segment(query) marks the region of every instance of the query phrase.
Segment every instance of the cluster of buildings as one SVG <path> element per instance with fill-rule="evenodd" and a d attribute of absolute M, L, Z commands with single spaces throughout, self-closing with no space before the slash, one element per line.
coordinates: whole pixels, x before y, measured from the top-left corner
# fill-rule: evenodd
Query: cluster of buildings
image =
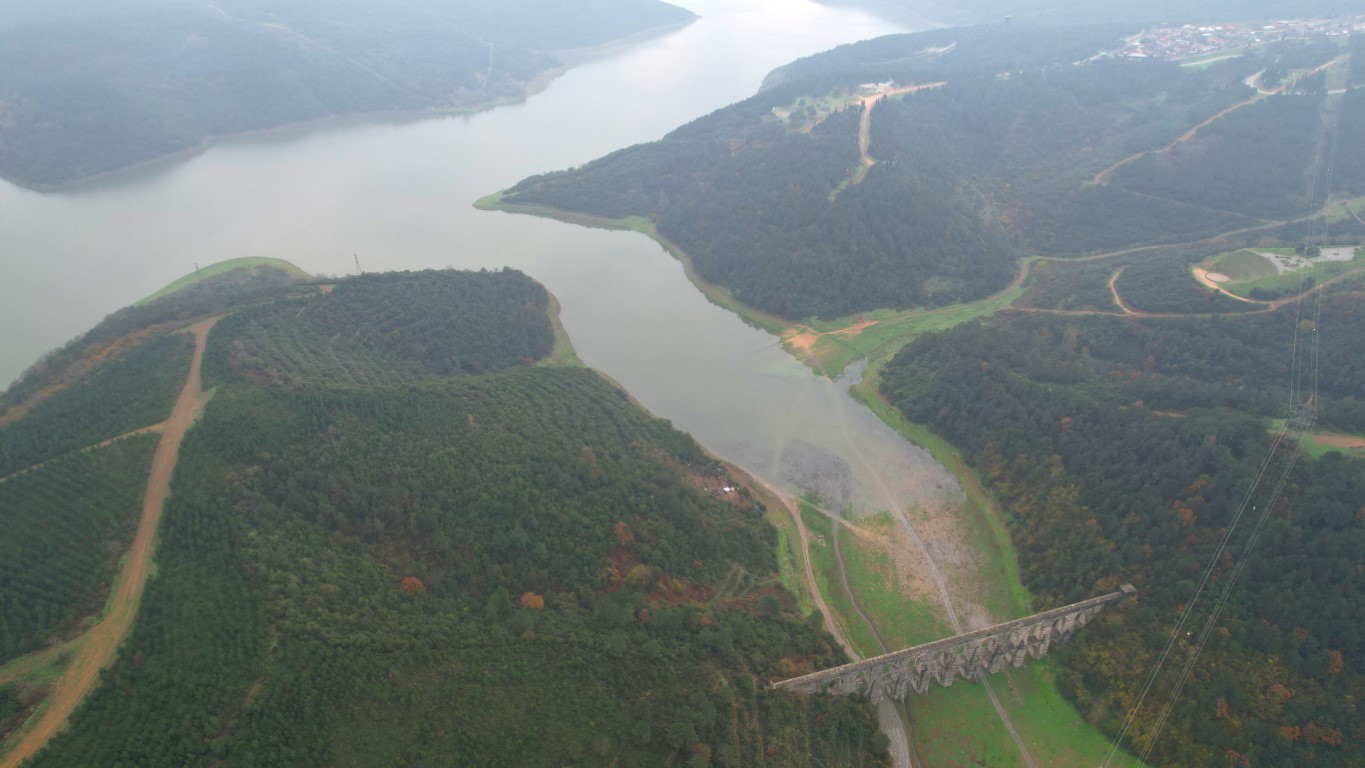
<path fill-rule="evenodd" d="M 1325 19 L 1298 19 L 1252 24 L 1188 25 L 1150 30 L 1128 40 L 1128 45 L 1116 55 L 1133 58 L 1186 59 L 1232 51 L 1257 44 L 1292 39 L 1347 36 L 1354 34 L 1365 34 L 1365 16 Z"/>

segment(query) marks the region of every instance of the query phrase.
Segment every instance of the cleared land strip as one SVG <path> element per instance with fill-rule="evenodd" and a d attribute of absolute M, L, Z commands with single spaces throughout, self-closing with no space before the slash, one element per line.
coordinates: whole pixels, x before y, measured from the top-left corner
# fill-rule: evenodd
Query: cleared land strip
<path fill-rule="evenodd" d="M 1320 65 L 1288 83 L 1268 91 L 1258 89 L 1257 94 L 1251 98 L 1228 107 L 1208 118 L 1187 131 L 1171 143 L 1159 149 L 1141 151 L 1119 161 L 1099 172 L 1089 183 L 1097 185 L 1107 183 L 1112 174 L 1121 167 L 1135 161 L 1148 154 L 1159 154 L 1167 152 L 1179 145 L 1194 138 L 1200 130 L 1235 111 L 1260 101 L 1269 96 L 1278 94 L 1296 85 L 1301 79 L 1318 73 L 1347 59 L 1347 56 L 1342 56 Z"/>
<path fill-rule="evenodd" d="M 947 81 L 903 86 L 889 89 L 863 99 L 863 111 L 860 122 L 859 146 L 861 160 L 864 168 L 869 168 L 877 162 L 869 153 L 871 116 L 873 109 L 880 100 L 886 96 L 901 95 L 939 87 L 946 85 Z"/>
<path fill-rule="evenodd" d="M 105 617 L 81 637 L 68 667 L 58 681 L 39 719 L 10 752 L 0 759 L 0 768 L 15 768 L 38 751 L 66 726 L 71 715 L 96 685 L 101 671 L 112 662 L 119 646 L 127 635 L 139 608 L 155 550 L 156 536 L 182 440 L 194 421 L 202 390 L 200 370 L 208 333 L 217 320 L 216 316 L 188 328 L 195 338 L 195 350 L 187 380 L 164 427 L 153 461 L 143 502 L 142 514 L 133 544 L 125 560 Z"/>
<path fill-rule="evenodd" d="M 1233 296 L 1241 301 L 1262 305 L 1262 308 L 1236 313 L 1238 317 L 1270 313 L 1342 281 L 1365 273 L 1365 267 L 1361 267 L 1324 281 L 1301 293 L 1272 301 L 1262 301 Z M 1045 308 L 1008 306 L 1006 311 L 1036 314 L 1050 314 L 1066 316 L 1094 316 L 1099 315 L 1113 317 L 1120 316 L 1109 310 L 1072 310 Z M 1194 313 L 1150 312 L 1126 308 L 1131 317 L 1158 318 L 1207 318 L 1228 316 L 1224 313 L 1212 312 Z M 1114 284 L 1115 297 L 1118 301 L 1117 286 Z"/>
<path fill-rule="evenodd" d="M 166 421 L 128 432 L 70 452 L 27 467 L 0 478 L 0 484 L 17 477 L 38 470 L 50 463 L 65 456 L 89 452 L 109 445 L 123 439 L 149 433 L 160 433 L 166 428 Z"/>
<path fill-rule="evenodd" d="M 1121 309 L 1124 314 L 1138 314 L 1124 303 L 1117 288 L 1117 282 L 1124 269 L 1121 267 L 1113 273 L 1108 282 L 1108 286 L 1115 304 Z"/>

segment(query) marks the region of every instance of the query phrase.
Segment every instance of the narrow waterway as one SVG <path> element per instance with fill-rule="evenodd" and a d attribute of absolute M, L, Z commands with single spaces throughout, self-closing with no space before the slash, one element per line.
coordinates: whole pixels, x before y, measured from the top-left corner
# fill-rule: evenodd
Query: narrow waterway
<path fill-rule="evenodd" d="M 473 115 L 344 122 L 301 127 L 220 142 L 202 154 L 62 193 L 42 194 L 0 183 L 0 321 L 7 330 L 0 354 L 0 381 L 11 381 L 40 354 L 87 328 L 105 314 L 204 264 L 237 256 L 279 256 L 315 273 L 349 274 L 357 256 L 364 270 L 516 267 L 545 283 L 561 300 L 565 325 L 584 361 L 614 377 L 656 414 L 670 419 L 718 454 L 793 492 L 815 491 L 834 504 L 883 509 L 934 501 L 955 483 L 925 452 L 909 445 L 846 396 L 849 380 L 829 388 L 784 353 L 775 339 L 710 303 L 685 279 L 680 265 L 649 239 L 634 233 L 592 230 L 552 221 L 474 210 L 470 202 L 531 174 L 577 165 L 623 146 L 654 139 L 684 122 L 754 93 L 767 71 L 801 56 L 905 28 L 861 12 L 795 0 L 687 0 L 700 21 L 573 69 L 526 103 Z M 850 438 L 860 446 L 859 455 L 848 455 Z"/>

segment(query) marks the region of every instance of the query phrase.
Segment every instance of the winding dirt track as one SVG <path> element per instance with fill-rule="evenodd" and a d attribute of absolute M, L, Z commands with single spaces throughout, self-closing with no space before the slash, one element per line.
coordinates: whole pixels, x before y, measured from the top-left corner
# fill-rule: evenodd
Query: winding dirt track
<path fill-rule="evenodd" d="M 1125 310 L 1124 314 L 1103 310 L 1070 310 L 1047 308 L 1008 306 L 1001 310 L 1033 314 L 1049 314 L 1067 316 L 1093 316 L 1157 318 L 1188 318 L 1237 317 L 1271 313 L 1342 281 L 1359 275 L 1365 271 L 1365 267 L 1361 267 L 1324 281 L 1304 292 L 1272 301 L 1261 301 L 1236 297 L 1241 301 L 1259 305 L 1261 308 L 1234 313 L 1163 313 L 1135 310 L 1121 304 Z M 1121 302 L 1117 289 L 1115 276 L 1111 285 L 1116 301 Z"/>
<path fill-rule="evenodd" d="M 202 390 L 200 371 L 207 335 L 218 319 L 214 317 L 187 328 L 195 337 L 196 347 L 187 380 L 164 427 L 153 461 L 143 502 L 142 514 L 132 547 L 126 557 L 107 614 L 85 634 L 68 667 L 58 681 L 39 720 L 0 762 L 0 768 L 15 768 L 38 751 L 66 726 L 71 715 L 98 682 L 100 672 L 112 662 L 119 646 L 128 633 L 138 612 L 154 554 L 157 531 L 182 440 L 194 421 Z"/>
<path fill-rule="evenodd" d="M 1114 302 L 1124 314 L 1136 314 L 1122 299 L 1117 288 L 1117 282 L 1124 269 L 1121 267 L 1115 271 L 1108 282 L 1108 286 Z"/>
<path fill-rule="evenodd" d="M 764 482 L 764 487 L 786 507 L 798 529 L 801 561 L 810 595 L 823 618 L 826 628 L 854 662 L 862 659 L 841 631 L 817 584 L 809 554 L 810 550 L 809 534 L 802 518 L 797 500 L 789 494 Z M 895 704 L 889 700 L 883 700 L 877 709 L 880 729 L 888 738 L 894 768 L 915 768 L 916 764 L 908 735 Z M 839 568 L 847 589 L 847 577 L 840 557 Z M 835 536 L 843 523 L 837 517 L 834 521 Z M 831 543 L 838 554 L 837 538 Z M 863 615 L 863 619 L 871 629 L 873 624 Z"/>
<path fill-rule="evenodd" d="M 1320 72 L 1343 61 L 1348 57 L 1344 56 L 1336 58 L 1309 71 L 1289 83 L 1267 91 L 1258 89 L 1258 93 L 1250 99 L 1230 106 L 1201 122 L 1164 147 L 1154 150 L 1141 151 L 1119 161 L 1099 172 L 1089 182 L 1095 185 L 1107 183 L 1112 174 L 1118 169 L 1149 154 L 1160 154 L 1168 152 L 1177 146 L 1194 138 L 1201 129 L 1237 110 L 1260 101 L 1269 96 L 1278 94 L 1295 85 L 1302 79 Z"/>

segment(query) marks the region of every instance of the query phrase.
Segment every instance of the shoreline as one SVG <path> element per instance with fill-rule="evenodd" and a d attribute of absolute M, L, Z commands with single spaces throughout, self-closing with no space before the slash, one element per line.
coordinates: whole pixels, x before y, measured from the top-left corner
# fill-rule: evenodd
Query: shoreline
<path fill-rule="evenodd" d="M 974 470 L 961 459 L 955 446 L 924 428 L 908 423 L 902 414 L 881 397 L 877 385 L 880 366 L 874 367 L 869 357 L 869 368 L 850 391 L 850 397 L 866 407 L 884 424 L 907 442 L 925 450 L 961 484 L 970 502 L 976 504 L 990 529 L 991 537 L 1005 558 L 1011 598 L 1017 605 L 1031 606 L 1032 596 L 1019 578 L 1016 552 L 1008 530 L 1008 522 L 1003 510 L 977 477 Z M 538 205 L 503 202 L 503 191 L 476 200 L 474 206 L 481 210 L 526 214 L 594 228 L 636 231 L 651 238 L 682 263 L 688 278 L 712 302 L 739 315 L 745 322 L 775 334 L 782 341 L 782 332 L 799 325 L 744 305 L 724 288 L 706 282 L 696 274 L 685 252 L 658 232 L 651 221 L 642 217 L 615 219 Z M 1019 276 L 1005 289 L 987 299 L 1004 297 L 1021 282 L 1026 271 L 1021 264 Z M 788 354 L 805 364 L 801 357 L 787 349 Z M 871 402 L 874 398 L 885 407 L 879 409 Z M 770 326 L 776 323 L 784 324 L 779 330 Z"/>
<path fill-rule="evenodd" d="M 682 248 L 659 232 L 653 221 L 639 216 L 617 219 L 533 204 L 503 202 L 503 192 L 499 191 L 474 201 L 473 206 L 479 210 L 530 215 L 591 228 L 619 231 L 634 231 L 649 237 L 682 264 L 687 279 L 711 302 L 738 315 L 745 323 L 781 338 L 784 332 L 796 326 L 796 322 L 748 305 L 734 296 L 730 289 L 707 281 L 698 274 L 690 258 Z"/>
<path fill-rule="evenodd" d="M 27 192 L 46 194 L 73 192 L 95 187 L 103 183 L 125 181 L 140 174 L 194 158 L 225 142 L 305 132 L 332 125 L 363 124 L 389 122 L 415 122 L 432 118 L 469 116 L 507 106 L 521 104 L 548 89 L 554 81 L 575 67 L 621 51 L 689 25 L 701 17 L 694 14 L 691 18 L 677 23 L 654 26 L 596 46 L 549 52 L 551 56 L 562 59 L 559 66 L 538 72 L 524 87 L 520 95 L 499 97 L 461 105 L 450 105 L 413 109 L 387 109 L 331 114 L 240 131 L 209 134 L 193 145 L 90 175 L 60 182 L 42 182 L 0 172 L 0 180 Z"/>
<path fill-rule="evenodd" d="M 195 145 L 73 180 L 58 182 L 37 182 L 0 173 L 0 180 L 28 192 L 47 194 L 76 192 L 94 188 L 105 183 L 127 181 L 140 174 L 170 166 L 198 156 L 223 143 L 273 136 L 286 136 L 292 133 L 302 134 L 322 127 L 387 122 L 415 122 L 431 118 L 470 115 L 500 107 L 523 103 L 528 98 L 545 90 L 551 81 L 568 70 L 562 69 L 548 70 L 527 85 L 525 95 L 518 97 L 504 97 L 470 105 L 401 110 L 382 110 L 328 115 L 242 131 L 207 135 Z"/>

